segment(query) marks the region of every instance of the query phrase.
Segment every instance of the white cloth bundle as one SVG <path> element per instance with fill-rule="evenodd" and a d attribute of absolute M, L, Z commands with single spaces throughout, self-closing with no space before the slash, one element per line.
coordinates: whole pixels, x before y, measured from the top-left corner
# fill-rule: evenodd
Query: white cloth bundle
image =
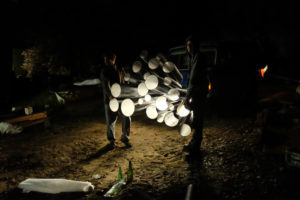
<path fill-rule="evenodd" d="M 23 181 L 17 186 L 21 189 L 23 189 L 23 192 L 27 192 L 33 191 L 37 192 L 55 194 L 63 192 L 88 192 L 94 190 L 94 186 L 89 182 L 76 181 L 63 179 L 58 179 L 38 178 L 30 178 Z"/>
<path fill-rule="evenodd" d="M 22 132 L 23 128 L 22 127 L 13 125 L 9 123 L 4 122 L 0 122 L 0 134 L 17 134 L 21 132 Z"/>

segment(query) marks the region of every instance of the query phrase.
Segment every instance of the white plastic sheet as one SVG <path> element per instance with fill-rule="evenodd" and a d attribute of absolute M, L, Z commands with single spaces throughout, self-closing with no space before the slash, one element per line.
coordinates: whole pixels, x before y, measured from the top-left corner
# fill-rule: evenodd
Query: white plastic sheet
<path fill-rule="evenodd" d="M 85 80 L 81 82 L 78 82 L 74 83 L 74 85 L 79 86 L 94 85 L 99 85 L 101 83 L 100 79 L 96 79 L 98 78 L 94 79 L 91 79 Z"/>
<path fill-rule="evenodd" d="M 89 182 L 77 181 L 62 179 L 58 179 L 38 178 L 30 178 L 23 181 L 17 186 L 21 189 L 23 189 L 23 192 L 27 192 L 33 191 L 37 192 L 55 194 L 63 192 L 89 192 L 93 190 L 94 190 L 94 186 Z"/>
<path fill-rule="evenodd" d="M 7 134 L 17 134 L 23 131 L 23 128 L 19 126 L 16 126 L 6 122 L 0 122 L 0 132 L 2 135 Z"/>

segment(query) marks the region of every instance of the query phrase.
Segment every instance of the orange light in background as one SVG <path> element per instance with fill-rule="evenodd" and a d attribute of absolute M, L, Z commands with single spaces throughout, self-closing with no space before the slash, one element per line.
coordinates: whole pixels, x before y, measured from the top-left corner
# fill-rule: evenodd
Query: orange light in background
<path fill-rule="evenodd" d="M 268 65 L 267 65 L 263 68 L 259 69 L 259 73 L 262 78 L 264 78 L 264 75 L 265 73 L 268 69 Z"/>
<path fill-rule="evenodd" d="M 210 91 L 212 89 L 211 82 L 209 82 L 208 89 Z"/>
<path fill-rule="evenodd" d="M 264 74 L 263 69 L 259 69 L 259 73 L 262 78 L 264 78 Z"/>

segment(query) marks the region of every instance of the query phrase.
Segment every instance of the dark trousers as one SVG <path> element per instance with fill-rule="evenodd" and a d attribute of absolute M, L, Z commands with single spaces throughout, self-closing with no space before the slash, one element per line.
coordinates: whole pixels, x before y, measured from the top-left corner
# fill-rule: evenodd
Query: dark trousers
<path fill-rule="evenodd" d="M 120 110 L 116 112 L 111 111 L 108 104 L 105 104 L 105 113 L 107 129 L 107 137 L 109 141 L 114 141 L 115 139 L 115 125 L 118 118 L 120 115 L 122 122 L 122 140 L 129 140 L 130 129 L 131 123 L 131 118 L 123 115 Z"/>
<path fill-rule="evenodd" d="M 197 145 L 197 146 L 201 145 L 201 144 L 203 137 L 203 125 L 205 109 L 206 101 L 206 94 L 200 94 L 198 92 L 198 95 L 194 95 L 192 96 L 193 100 L 192 106 L 191 108 L 193 112 L 194 117 L 191 126 L 194 130 L 194 131 L 191 142 L 193 145 Z"/>

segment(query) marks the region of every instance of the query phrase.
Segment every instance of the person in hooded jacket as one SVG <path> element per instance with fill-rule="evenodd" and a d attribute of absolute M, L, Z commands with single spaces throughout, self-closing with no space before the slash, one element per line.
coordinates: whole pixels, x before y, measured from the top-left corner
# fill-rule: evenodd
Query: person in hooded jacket
<path fill-rule="evenodd" d="M 206 102 L 206 97 L 208 93 L 208 85 L 209 83 L 207 73 L 206 66 L 201 62 L 199 53 L 200 43 L 195 37 L 189 36 L 186 40 L 186 46 L 187 58 L 189 69 L 189 75 L 187 88 L 187 92 L 186 96 L 183 101 L 184 105 L 193 112 L 194 118 L 191 126 L 194 130 L 194 132 L 191 140 L 188 144 L 184 146 L 183 151 L 189 152 L 189 156 L 194 157 L 200 157 L 200 146 L 202 141 L 204 113 L 204 110 Z"/>
<path fill-rule="evenodd" d="M 104 64 L 105 64 L 102 70 L 101 71 L 100 77 L 102 85 L 104 102 L 105 115 L 106 119 L 107 131 L 107 138 L 109 141 L 109 145 L 113 148 L 115 145 L 115 125 L 118 118 L 118 116 L 120 116 L 122 121 L 122 133 L 121 140 L 127 147 L 131 147 L 131 144 L 129 142 L 129 138 L 131 122 L 131 118 L 129 117 L 124 116 L 120 111 L 114 112 L 110 110 L 109 105 L 109 101 L 113 98 L 110 90 L 111 86 L 115 83 L 123 84 L 124 82 L 124 74 L 122 70 L 120 70 L 116 64 L 116 59 L 117 57 L 115 53 L 111 52 L 110 52 L 105 55 L 104 56 Z"/>

